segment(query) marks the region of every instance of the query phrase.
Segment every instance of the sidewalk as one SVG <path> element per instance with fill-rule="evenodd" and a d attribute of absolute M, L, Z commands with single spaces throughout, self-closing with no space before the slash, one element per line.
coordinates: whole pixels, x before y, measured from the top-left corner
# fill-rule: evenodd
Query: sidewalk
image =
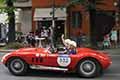
<path fill-rule="evenodd" d="M 6 50 L 4 49 L 0 49 L 0 53 L 8 53 L 14 51 L 16 50 L 14 49 L 10 49 Z"/>
<path fill-rule="evenodd" d="M 99 50 L 102 51 L 109 52 L 107 53 L 114 55 L 112 54 L 119 55 L 120 55 L 120 48 L 111 48 L 113 49 L 109 49 Z"/>

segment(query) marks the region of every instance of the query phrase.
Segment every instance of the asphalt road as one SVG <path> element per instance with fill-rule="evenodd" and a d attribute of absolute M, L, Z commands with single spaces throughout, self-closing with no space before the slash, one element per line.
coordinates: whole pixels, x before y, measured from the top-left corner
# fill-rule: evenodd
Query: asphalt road
<path fill-rule="evenodd" d="M 112 62 L 113 62 L 111 66 L 110 65 L 109 69 L 105 70 L 103 75 L 99 77 L 95 78 L 87 79 L 78 77 L 76 74 L 68 73 L 59 72 L 43 71 L 39 71 L 37 70 L 29 72 L 26 76 L 15 76 L 10 73 L 9 72 L 5 66 L 0 63 L 0 80 L 119 80 L 120 78 L 120 55 L 112 55 Z M 0 54 L 0 60 L 1 58 L 1 57 L 5 54 Z"/>

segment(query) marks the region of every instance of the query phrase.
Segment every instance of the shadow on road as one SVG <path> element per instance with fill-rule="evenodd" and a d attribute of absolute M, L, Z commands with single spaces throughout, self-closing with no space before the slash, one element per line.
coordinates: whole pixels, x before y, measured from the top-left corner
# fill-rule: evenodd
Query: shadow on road
<path fill-rule="evenodd" d="M 77 77 L 78 79 L 78 75 L 75 73 L 70 73 L 58 71 L 53 71 L 47 70 L 49 71 L 43 70 L 31 70 L 31 72 L 30 70 L 26 76 L 30 76 L 34 77 L 34 76 L 47 77 Z"/>
<path fill-rule="evenodd" d="M 23 77 L 40 77 L 53 78 L 65 78 L 78 79 L 78 78 L 83 79 L 87 79 L 83 77 L 80 77 L 76 74 L 78 73 L 72 73 L 74 72 L 70 73 L 70 71 L 68 74 L 68 72 L 54 71 L 38 70 L 32 70 L 28 72 L 26 76 Z M 100 79 L 100 78 L 105 76 L 103 75 L 101 75 L 101 76 L 93 78 L 88 78 L 93 80 L 94 79 Z"/>

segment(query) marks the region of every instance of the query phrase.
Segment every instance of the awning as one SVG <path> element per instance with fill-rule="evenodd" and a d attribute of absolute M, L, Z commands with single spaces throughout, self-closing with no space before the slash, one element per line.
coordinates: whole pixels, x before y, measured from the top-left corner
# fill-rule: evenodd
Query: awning
<path fill-rule="evenodd" d="M 36 8 L 34 14 L 34 21 L 43 20 L 52 20 L 52 13 L 51 15 L 52 11 L 52 8 Z M 60 9 L 62 8 L 55 8 L 55 18 L 57 18 L 59 20 L 66 20 L 66 8 Z"/>

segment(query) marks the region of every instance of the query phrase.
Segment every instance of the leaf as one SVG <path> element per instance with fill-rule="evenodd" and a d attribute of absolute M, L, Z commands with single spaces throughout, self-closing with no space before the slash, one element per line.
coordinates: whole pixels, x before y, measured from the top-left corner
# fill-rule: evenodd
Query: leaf
<path fill-rule="evenodd" d="M 4 0 L 0 0 L 0 3 L 4 3 L 6 1 Z"/>
<path fill-rule="evenodd" d="M 5 0 L 0 0 L 0 7 L 4 7 L 5 5 Z"/>

